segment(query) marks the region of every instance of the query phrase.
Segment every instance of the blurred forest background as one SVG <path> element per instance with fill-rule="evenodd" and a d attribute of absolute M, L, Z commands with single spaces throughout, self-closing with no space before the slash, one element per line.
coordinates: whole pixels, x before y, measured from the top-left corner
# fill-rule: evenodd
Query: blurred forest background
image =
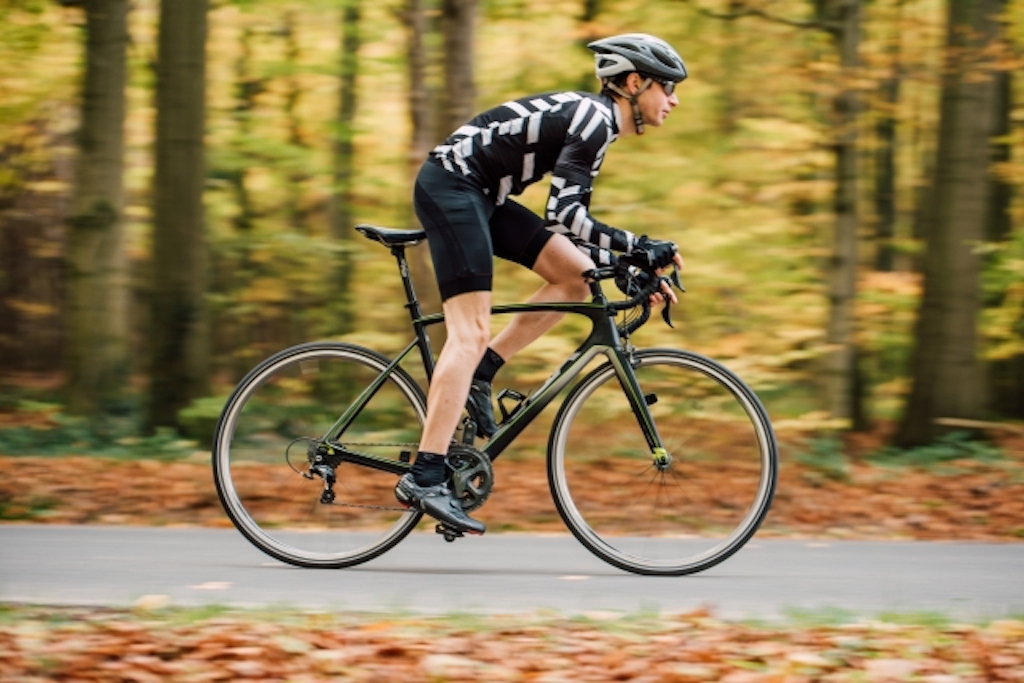
<path fill-rule="evenodd" d="M 903 448 L 933 443 L 952 429 L 1020 428 L 1024 407 L 1024 1 L 1010 0 L 380 0 L 0 0 L 0 453 L 85 449 L 184 435 L 205 442 L 228 392 L 253 364 L 288 345 L 330 336 L 394 353 L 408 340 L 408 320 L 393 257 L 351 231 L 355 222 L 411 227 L 411 178 L 429 149 L 475 112 L 528 93 L 566 89 L 597 90 L 587 41 L 621 32 L 653 32 L 676 46 L 692 71 L 665 126 L 614 145 L 596 183 L 593 212 L 613 225 L 678 242 L 687 264 L 675 331 L 653 322 L 637 334 L 637 345 L 686 347 L 724 361 L 757 390 L 780 429 L 863 430 L 887 424 L 890 441 Z M 522 391 L 539 385 L 585 336 L 579 322 L 568 321 L 515 359 L 498 379 Z M 499 262 L 496 301 L 521 301 L 540 284 L 533 274 Z M 438 304 L 425 246 L 414 250 L 418 290 L 431 312 Z M 548 189 L 539 182 L 522 199 L 539 211 Z"/>

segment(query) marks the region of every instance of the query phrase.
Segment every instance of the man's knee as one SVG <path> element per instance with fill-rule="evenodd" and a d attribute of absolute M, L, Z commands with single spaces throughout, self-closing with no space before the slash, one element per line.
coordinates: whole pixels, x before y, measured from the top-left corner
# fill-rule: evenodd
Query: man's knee
<path fill-rule="evenodd" d="M 578 300 L 585 300 L 590 294 L 590 285 L 582 274 L 596 267 L 590 259 L 585 257 L 584 262 L 577 265 L 582 269 L 567 279 L 566 285 L 570 290 L 574 298 Z"/>
<path fill-rule="evenodd" d="M 485 351 L 490 340 L 489 320 L 474 320 L 468 324 L 460 326 L 456 329 L 449 329 L 446 343 L 456 343 L 466 356 L 481 357 Z"/>
<path fill-rule="evenodd" d="M 454 297 L 446 301 L 444 306 L 446 317 L 447 344 L 456 344 L 464 354 L 482 356 L 490 340 L 490 306 L 491 296 L 490 292 L 473 292 Z"/>
<path fill-rule="evenodd" d="M 571 293 L 581 299 L 586 297 L 589 292 L 589 288 L 581 274 L 595 267 L 594 262 L 563 235 L 554 235 L 547 243 L 533 269 L 548 282 L 565 288 Z"/>

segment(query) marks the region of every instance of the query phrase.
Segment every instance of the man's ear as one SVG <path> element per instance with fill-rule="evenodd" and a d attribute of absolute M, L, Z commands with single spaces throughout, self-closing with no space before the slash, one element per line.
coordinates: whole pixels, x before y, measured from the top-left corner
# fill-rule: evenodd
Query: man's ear
<path fill-rule="evenodd" d="M 631 95 L 635 95 L 636 91 L 639 89 L 641 80 L 639 74 L 636 72 L 632 72 L 627 76 L 626 89 Z"/>

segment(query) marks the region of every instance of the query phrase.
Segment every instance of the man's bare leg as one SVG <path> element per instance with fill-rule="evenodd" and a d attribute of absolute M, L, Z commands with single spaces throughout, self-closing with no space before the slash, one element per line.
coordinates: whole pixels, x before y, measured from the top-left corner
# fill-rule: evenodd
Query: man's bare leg
<path fill-rule="evenodd" d="M 595 267 L 593 261 L 584 254 L 563 235 L 555 234 L 545 245 L 533 267 L 534 271 L 547 281 L 528 301 L 533 302 L 573 302 L 585 300 L 590 292 L 589 286 L 582 277 L 582 273 Z M 490 347 L 506 361 L 516 353 L 537 339 L 559 322 L 566 314 L 558 312 L 516 314 L 510 322 L 491 342 Z"/>
<path fill-rule="evenodd" d="M 440 354 L 428 392 L 427 415 L 419 448 L 424 453 L 446 454 L 463 410 L 465 406 L 474 369 L 486 350 L 490 332 L 489 324 L 492 296 L 490 291 L 467 292 L 450 298 L 443 303 L 447 340 Z"/>
<path fill-rule="evenodd" d="M 489 335 L 491 292 L 486 291 L 465 293 L 449 298 L 444 304 L 448 337 L 439 357 L 428 392 L 426 420 L 418 452 L 411 471 L 400 479 L 395 489 L 396 498 L 405 505 L 419 509 L 441 522 L 448 528 L 461 532 L 484 533 L 485 525 L 467 515 L 461 505 L 444 484 L 447 474 L 445 460 L 454 432 L 468 396 L 473 369 L 484 353 Z"/>

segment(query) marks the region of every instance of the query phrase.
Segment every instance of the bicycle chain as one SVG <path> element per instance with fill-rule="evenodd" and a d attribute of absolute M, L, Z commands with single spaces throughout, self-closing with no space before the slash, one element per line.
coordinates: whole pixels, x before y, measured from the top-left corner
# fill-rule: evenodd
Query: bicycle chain
<path fill-rule="evenodd" d="M 372 505 L 364 504 L 358 504 L 334 501 L 331 505 L 364 509 L 387 511 L 391 511 L 404 512 L 408 511 L 409 508 Z"/>

